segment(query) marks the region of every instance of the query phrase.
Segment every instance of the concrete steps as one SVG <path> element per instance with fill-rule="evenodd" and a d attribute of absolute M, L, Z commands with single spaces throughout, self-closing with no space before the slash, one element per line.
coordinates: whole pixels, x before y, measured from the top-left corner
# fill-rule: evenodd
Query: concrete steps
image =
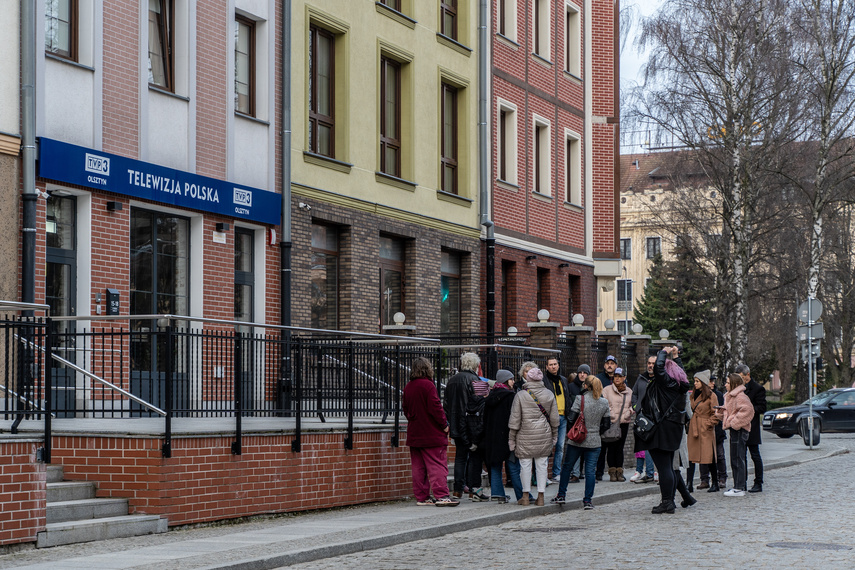
<path fill-rule="evenodd" d="M 166 532 L 168 528 L 168 521 L 156 515 L 128 515 L 128 500 L 123 498 L 96 498 L 96 484 L 83 481 L 64 481 L 62 466 L 49 465 L 47 471 L 47 523 L 44 531 L 37 534 L 37 548 Z"/>

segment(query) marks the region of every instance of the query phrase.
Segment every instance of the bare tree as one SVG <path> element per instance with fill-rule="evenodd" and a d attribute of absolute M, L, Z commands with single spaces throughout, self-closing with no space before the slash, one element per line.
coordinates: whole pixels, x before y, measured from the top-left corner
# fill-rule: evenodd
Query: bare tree
<path fill-rule="evenodd" d="M 665 0 L 659 12 L 644 22 L 641 40 L 652 51 L 645 73 L 645 84 L 636 91 L 633 112 L 638 120 L 655 124 L 662 132 L 690 151 L 709 188 L 715 189 L 717 198 L 704 209 L 685 208 L 687 226 L 696 225 L 713 214 L 712 225 L 722 233 L 711 252 L 716 294 L 716 370 L 721 373 L 744 359 L 747 346 L 752 273 L 765 266 L 766 247 L 786 212 L 781 200 L 770 199 L 769 190 L 780 182 L 767 168 L 793 136 L 800 108 L 791 97 L 795 92 L 789 67 L 791 44 L 788 31 L 790 13 L 786 0 Z"/>

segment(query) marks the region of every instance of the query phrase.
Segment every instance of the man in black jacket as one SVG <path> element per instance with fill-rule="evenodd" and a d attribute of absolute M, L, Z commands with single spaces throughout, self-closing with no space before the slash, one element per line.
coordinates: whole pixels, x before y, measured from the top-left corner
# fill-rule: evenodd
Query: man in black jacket
<path fill-rule="evenodd" d="M 455 442 L 455 451 L 453 497 L 461 498 L 465 483 L 469 488 L 470 498 L 474 500 L 488 500 L 480 493 L 482 453 L 475 453 L 477 449 L 467 436 L 466 415 L 469 399 L 476 397 L 472 382 L 480 381 L 476 372 L 481 360 L 476 353 L 464 353 L 460 360 L 460 371 L 449 379 L 443 395 L 443 405 L 449 426 L 449 434 Z"/>
<path fill-rule="evenodd" d="M 749 366 L 741 363 L 736 369 L 736 373 L 740 374 L 745 381 L 745 393 L 751 401 L 754 409 L 754 416 L 751 422 L 751 427 L 747 444 L 747 448 L 751 456 L 754 467 L 754 485 L 748 492 L 753 493 L 762 492 L 764 470 L 759 448 L 761 442 L 761 430 L 760 423 L 767 408 L 766 393 L 765 388 L 755 381 L 751 379 Z"/>
<path fill-rule="evenodd" d="M 551 391 L 555 396 L 560 418 L 558 430 L 558 436 L 554 451 L 551 483 L 558 483 L 562 464 L 564 447 L 567 430 L 566 419 L 572 405 L 572 400 L 569 396 L 569 388 L 567 378 L 559 373 L 559 360 L 557 356 L 550 356 L 547 360 L 544 386 Z"/>
<path fill-rule="evenodd" d="M 646 365 L 646 371 L 640 374 L 630 388 L 633 390 L 631 398 L 631 406 L 635 414 L 638 410 L 638 403 L 643 396 L 649 383 L 652 379 L 656 356 L 649 356 Z M 637 471 L 630 479 L 633 483 L 646 483 L 655 480 L 655 468 L 652 458 L 649 453 L 645 453 L 644 464 L 644 468 L 642 472 Z"/>

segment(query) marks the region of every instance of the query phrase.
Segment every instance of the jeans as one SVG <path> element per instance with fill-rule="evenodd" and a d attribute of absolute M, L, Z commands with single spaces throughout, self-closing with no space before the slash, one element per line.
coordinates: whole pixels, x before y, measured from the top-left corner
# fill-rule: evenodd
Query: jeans
<path fill-rule="evenodd" d="M 432 494 L 437 499 L 446 498 L 449 494 L 447 483 L 448 470 L 447 457 L 447 446 L 421 448 L 417 447 L 410 447 L 412 477 L 414 495 L 418 501 L 424 501 Z"/>
<path fill-rule="evenodd" d="M 724 442 L 716 440 L 716 463 L 709 465 L 700 464 L 700 476 L 702 481 L 706 482 L 710 482 L 710 473 L 712 473 L 712 478 L 719 482 L 721 487 L 725 487 L 727 478 Z"/>
<path fill-rule="evenodd" d="M 505 463 L 510 473 L 510 477 L 517 501 L 522 497 L 522 488 L 520 474 L 520 464 L 518 459 L 511 453 Z M 491 497 L 504 497 L 505 495 L 503 480 L 502 476 L 503 472 L 502 463 L 495 463 L 490 466 Z"/>
<path fill-rule="evenodd" d="M 483 452 L 480 448 L 475 451 L 471 451 L 461 438 L 455 438 L 455 446 L 454 479 L 453 489 L 455 492 L 462 493 L 464 485 L 468 486 L 471 492 L 475 492 L 476 489 L 481 487 L 481 474 L 483 462 Z"/>
<path fill-rule="evenodd" d="M 566 419 L 565 415 L 560 415 L 558 431 L 558 437 L 554 452 L 552 474 L 552 479 L 559 479 L 562 467 L 564 450 L 564 446 L 566 439 L 566 434 L 567 430 Z"/>
<path fill-rule="evenodd" d="M 653 478 L 654 474 L 654 466 L 652 458 L 648 452 L 644 452 L 645 455 L 644 458 L 636 458 L 636 472 L 642 474 L 646 474 L 649 478 Z"/>
<path fill-rule="evenodd" d="M 733 488 L 739 490 L 746 490 L 747 470 L 747 460 L 746 456 L 747 446 L 747 440 L 750 433 L 746 430 L 738 430 L 730 429 L 730 445 L 731 467 L 733 478 Z"/>
<path fill-rule="evenodd" d="M 600 453 L 600 448 L 584 448 L 569 444 L 565 450 L 564 461 L 559 484 L 557 495 L 562 497 L 566 496 L 566 492 L 571 472 L 570 466 L 577 463 L 583 456 L 585 461 L 585 488 L 584 501 L 589 503 L 592 498 L 596 482 L 595 475 L 597 460 Z"/>

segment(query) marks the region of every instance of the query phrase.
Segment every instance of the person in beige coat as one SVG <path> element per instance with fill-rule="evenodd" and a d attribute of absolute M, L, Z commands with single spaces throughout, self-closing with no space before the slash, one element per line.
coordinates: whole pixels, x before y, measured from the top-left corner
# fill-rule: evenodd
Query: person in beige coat
<path fill-rule="evenodd" d="M 516 395 L 513 402 L 509 422 L 509 447 L 520 461 L 522 490 L 524 494 L 517 504 L 529 505 L 529 492 L 531 488 L 531 475 L 533 462 L 536 470 L 538 493 L 535 505 L 544 506 L 544 495 L 547 478 L 548 457 L 556 444 L 560 419 L 554 395 L 543 383 L 543 372 L 535 367 L 526 371 L 526 381 L 522 388 Z"/>
<path fill-rule="evenodd" d="M 715 471 L 716 455 L 716 444 L 715 425 L 721 420 L 716 416 L 714 406 L 719 404 L 717 398 L 712 392 L 710 382 L 711 370 L 705 370 L 694 374 L 694 387 L 690 402 L 692 413 L 688 426 L 687 440 L 689 465 L 687 469 L 687 481 L 689 492 L 693 491 L 695 464 L 708 465 Z M 713 478 L 713 487 L 707 492 L 715 492 L 719 490 L 717 478 Z M 708 488 L 703 484 L 698 486 L 698 489 Z"/>
<path fill-rule="evenodd" d="M 632 408 L 631 404 L 632 390 L 626 386 L 626 374 L 621 367 L 615 369 L 614 376 L 611 384 L 603 388 L 602 396 L 608 401 L 613 430 L 616 424 L 619 430 L 619 436 L 618 440 L 604 441 L 601 451 L 605 455 L 609 466 L 608 470 L 611 482 L 623 482 L 627 479 L 623 476 L 624 456 L 624 448 L 630 423 L 632 419 Z"/>

